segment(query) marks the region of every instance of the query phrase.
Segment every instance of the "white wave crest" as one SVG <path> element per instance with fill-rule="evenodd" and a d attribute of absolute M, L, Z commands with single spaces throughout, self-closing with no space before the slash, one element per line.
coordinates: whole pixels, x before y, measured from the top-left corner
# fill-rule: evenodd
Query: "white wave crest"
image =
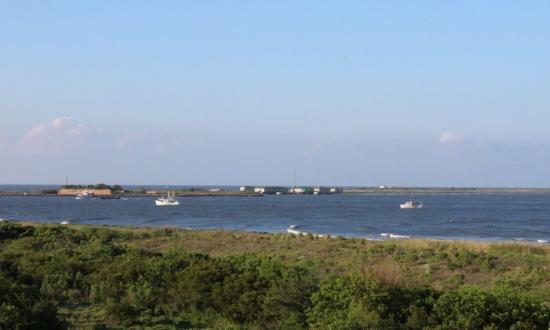
<path fill-rule="evenodd" d="M 391 239 L 401 239 L 410 238 L 410 236 L 406 235 L 402 235 L 390 233 L 381 233 L 380 235 L 384 237 L 387 237 Z"/>
<path fill-rule="evenodd" d="M 317 234 L 306 232 L 296 230 L 296 225 L 292 225 L 287 229 L 287 233 L 295 235 L 312 235 L 316 237 L 321 237 L 319 238 L 325 237 L 325 235 Z"/>

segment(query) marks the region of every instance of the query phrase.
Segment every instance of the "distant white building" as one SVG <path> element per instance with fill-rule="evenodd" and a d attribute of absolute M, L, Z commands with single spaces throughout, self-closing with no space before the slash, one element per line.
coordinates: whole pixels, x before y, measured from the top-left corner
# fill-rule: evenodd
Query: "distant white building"
<path fill-rule="evenodd" d="M 313 189 L 313 193 L 316 194 L 327 194 L 332 193 L 332 189 L 336 189 L 335 188 L 321 187 L 314 187 Z"/>
<path fill-rule="evenodd" d="M 291 194 L 329 194 L 340 193 L 343 191 L 341 188 L 331 187 L 292 187 L 290 188 L 282 186 L 258 186 L 254 187 L 250 186 L 241 186 L 239 190 L 242 192 L 253 192 L 259 194 L 275 194 L 279 195 L 288 193 Z"/>
<path fill-rule="evenodd" d="M 294 194 L 302 194 L 306 192 L 306 189 L 301 187 L 293 187 L 289 189 L 289 193 Z"/>

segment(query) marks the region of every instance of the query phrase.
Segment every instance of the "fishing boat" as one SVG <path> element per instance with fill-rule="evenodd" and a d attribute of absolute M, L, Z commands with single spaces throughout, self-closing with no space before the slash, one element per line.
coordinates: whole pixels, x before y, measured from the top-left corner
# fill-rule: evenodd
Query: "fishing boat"
<path fill-rule="evenodd" d="M 173 193 L 167 192 L 167 195 L 159 198 L 155 200 L 156 207 L 157 206 L 177 206 L 179 205 L 179 201 L 175 198 L 175 193 Z"/>
<path fill-rule="evenodd" d="M 423 207 L 423 203 L 421 201 L 415 200 L 410 200 L 412 201 L 408 201 L 400 205 L 400 208 L 403 209 L 419 209 Z"/>

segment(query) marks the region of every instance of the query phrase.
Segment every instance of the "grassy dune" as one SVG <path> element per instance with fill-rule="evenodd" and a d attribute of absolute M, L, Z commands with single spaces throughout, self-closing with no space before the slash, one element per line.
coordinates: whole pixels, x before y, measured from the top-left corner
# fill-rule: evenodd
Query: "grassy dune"
<path fill-rule="evenodd" d="M 117 243 L 154 252 L 163 252 L 173 247 L 177 247 L 189 252 L 206 254 L 214 257 L 246 255 L 273 257 L 279 258 L 289 264 L 298 264 L 313 268 L 319 277 L 323 278 L 330 274 L 346 275 L 355 274 L 373 275 L 382 282 L 389 285 L 407 287 L 430 287 L 437 290 L 451 289 L 466 285 L 489 287 L 505 285 L 531 292 L 550 302 L 550 245 L 517 242 L 490 243 L 471 241 L 447 241 L 408 239 L 404 240 L 372 241 L 339 237 L 322 238 L 309 235 L 298 236 L 285 233 L 276 234 L 224 231 L 145 228 L 107 227 L 122 234 L 116 239 Z M 71 225 L 70 227 L 80 230 L 91 226 Z"/>
<path fill-rule="evenodd" d="M 174 329 L 178 328 L 229 329 L 481 329 L 548 329 L 550 321 L 550 246 L 540 244 L 460 242 L 425 240 L 373 241 L 336 237 L 323 238 L 310 235 L 275 234 L 223 231 L 202 231 L 166 228 L 139 228 L 74 225 L 52 225 L 0 222 L 0 302 L 0 329 L 64 328 L 105 329 Z"/>
<path fill-rule="evenodd" d="M 354 273 L 371 274 L 386 284 L 408 287 L 429 286 L 435 289 L 453 288 L 464 284 L 480 286 L 493 286 L 505 283 L 543 296 L 545 300 L 550 302 L 550 246 L 520 243 L 492 243 L 413 240 L 375 242 L 359 239 L 300 237 L 288 234 L 275 234 L 235 233 L 219 231 L 201 231 L 197 232 L 175 231 L 174 237 L 150 238 L 134 243 L 150 250 L 161 250 L 171 246 L 178 246 L 189 251 L 209 254 L 214 256 L 248 254 L 278 257 L 292 263 L 301 263 L 313 267 L 321 277 L 331 273 L 344 274 Z"/>

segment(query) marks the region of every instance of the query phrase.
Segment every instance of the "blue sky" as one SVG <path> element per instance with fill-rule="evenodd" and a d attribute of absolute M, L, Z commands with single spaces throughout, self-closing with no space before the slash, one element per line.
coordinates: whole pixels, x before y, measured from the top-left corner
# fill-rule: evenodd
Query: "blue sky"
<path fill-rule="evenodd" d="M 0 183 L 62 183 L 66 175 L 73 181 L 136 184 L 291 184 L 296 168 L 300 184 L 315 185 L 512 186 L 550 187 L 550 60 L 550 2 L 541 1 L 175 1 L 0 1 L 0 165 Z"/>

